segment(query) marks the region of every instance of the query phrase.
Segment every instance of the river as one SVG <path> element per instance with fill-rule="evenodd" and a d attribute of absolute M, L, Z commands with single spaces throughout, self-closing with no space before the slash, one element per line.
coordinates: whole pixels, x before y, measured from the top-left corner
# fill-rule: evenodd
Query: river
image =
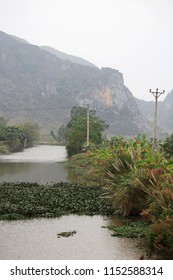
<path fill-rule="evenodd" d="M 111 231 L 104 227 L 110 224 L 116 224 L 122 221 L 115 217 L 110 218 L 99 216 L 84 216 L 70 215 L 58 218 L 44 219 L 36 219 L 17 221 L 0 221 L 0 259 L 8 260 L 9 259 L 17 260 L 38 259 L 49 259 L 70 260 L 77 259 L 86 260 L 127 259 L 139 259 L 142 252 L 136 247 L 137 241 L 133 239 L 111 237 Z M 43 184 L 61 181 L 68 181 L 68 171 L 63 163 L 66 159 L 66 151 L 64 146 L 57 146 L 41 145 L 33 148 L 27 149 L 22 152 L 9 155 L 0 155 L 0 182 L 21 181 L 38 182 Z M 67 238 L 63 237 L 57 239 L 57 234 L 61 232 L 75 230 L 76 234 Z"/>
<path fill-rule="evenodd" d="M 53 183 L 59 181 L 67 181 L 67 176 L 68 174 L 66 169 L 62 162 L 66 160 L 66 150 L 64 146 L 39 145 L 32 148 L 25 149 L 23 152 L 20 152 L 9 155 L 0 155 L 0 182 L 12 182 L 10 181 L 17 182 L 37 182 L 43 184 L 49 183 Z"/>

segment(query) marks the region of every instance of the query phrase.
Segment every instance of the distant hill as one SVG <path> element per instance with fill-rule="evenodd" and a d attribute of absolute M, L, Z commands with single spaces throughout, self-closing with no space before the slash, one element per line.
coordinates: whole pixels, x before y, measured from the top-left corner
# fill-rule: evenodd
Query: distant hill
<path fill-rule="evenodd" d="M 159 122 L 161 126 L 166 128 L 173 132 L 173 89 L 170 93 L 169 92 L 163 102 L 160 102 L 160 107 Z"/>
<path fill-rule="evenodd" d="M 118 135 L 133 136 L 142 133 L 150 134 L 151 130 L 151 123 L 145 119 L 139 111 L 137 103 L 132 94 L 124 84 L 123 76 L 118 70 L 107 68 L 99 69 L 95 67 L 72 62 L 68 59 L 61 59 L 55 55 L 44 49 L 20 40 L 3 32 L 0 32 L 0 116 L 7 118 L 14 124 L 29 121 L 35 122 L 39 124 L 44 134 L 49 134 L 51 130 L 56 130 L 63 124 L 68 122 L 70 112 L 73 106 L 85 106 L 89 104 L 90 108 L 96 110 L 97 114 L 109 125 L 107 132 L 108 135 Z"/>
<path fill-rule="evenodd" d="M 170 93 L 169 92 L 164 100 L 165 101 L 158 101 L 157 120 L 157 125 L 167 132 L 168 134 L 173 133 L 173 90 Z M 136 98 L 136 101 L 138 105 L 140 111 L 148 120 L 153 122 L 154 114 L 154 110 L 155 102 L 153 101 L 148 102 L 148 101 L 141 100 Z"/>

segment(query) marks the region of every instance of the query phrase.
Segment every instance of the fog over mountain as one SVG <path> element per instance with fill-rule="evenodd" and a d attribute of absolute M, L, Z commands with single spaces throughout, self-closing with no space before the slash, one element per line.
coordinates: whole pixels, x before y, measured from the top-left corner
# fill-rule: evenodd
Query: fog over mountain
<path fill-rule="evenodd" d="M 96 66 L 90 62 L 82 58 L 81 58 L 71 55 L 65 53 L 57 50 L 53 48 L 46 46 L 41 46 L 41 48 L 45 50 L 63 60 L 68 60 L 72 62 L 77 63 L 82 65 L 86 65 L 92 67 L 98 67 Z"/>
<path fill-rule="evenodd" d="M 47 134 L 52 130 L 57 130 L 63 124 L 68 122 L 70 112 L 73 106 L 87 106 L 88 103 L 90 108 L 96 110 L 98 116 L 107 123 L 109 127 L 106 132 L 109 135 L 117 135 L 132 136 L 145 133 L 151 136 L 152 125 L 140 112 L 137 103 L 137 101 L 129 90 L 124 84 L 123 75 L 117 70 L 109 68 L 104 68 L 100 69 L 91 63 L 83 59 L 68 55 L 48 47 L 40 47 L 30 44 L 24 40 L 7 34 L 0 31 L 0 96 L 1 100 L 0 109 L 0 115 L 9 119 L 10 123 L 19 123 L 29 121 L 38 123 L 42 130 L 42 133 Z"/>

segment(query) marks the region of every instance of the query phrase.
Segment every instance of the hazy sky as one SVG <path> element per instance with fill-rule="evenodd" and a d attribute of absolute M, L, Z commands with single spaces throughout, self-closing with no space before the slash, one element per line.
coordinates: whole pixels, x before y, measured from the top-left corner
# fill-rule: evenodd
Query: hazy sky
<path fill-rule="evenodd" d="M 0 30 L 5 32 L 22 38 L 33 44 L 50 46 L 64 52 L 81 57 L 90 61 L 99 67 L 110 67 L 118 70 L 123 73 L 125 84 L 136 97 L 147 100 L 154 100 L 153 96 L 149 93 L 149 89 L 155 90 L 157 88 L 166 90 L 166 93 L 170 92 L 173 86 L 173 0 L 0 0 Z"/>

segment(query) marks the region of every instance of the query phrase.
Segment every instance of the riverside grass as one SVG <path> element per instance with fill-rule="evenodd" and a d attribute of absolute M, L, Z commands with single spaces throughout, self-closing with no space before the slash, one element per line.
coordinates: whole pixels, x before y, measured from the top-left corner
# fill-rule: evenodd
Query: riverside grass
<path fill-rule="evenodd" d="M 41 185 L 37 183 L 0 183 L 0 219 L 13 220 L 44 217 L 45 218 L 58 217 L 64 215 L 74 214 L 83 215 L 111 215 L 113 212 L 113 207 L 111 203 L 106 199 L 102 197 L 104 190 L 99 186 L 92 186 L 92 187 L 69 183 L 67 182 L 61 182 L 51 185 Z"/>

